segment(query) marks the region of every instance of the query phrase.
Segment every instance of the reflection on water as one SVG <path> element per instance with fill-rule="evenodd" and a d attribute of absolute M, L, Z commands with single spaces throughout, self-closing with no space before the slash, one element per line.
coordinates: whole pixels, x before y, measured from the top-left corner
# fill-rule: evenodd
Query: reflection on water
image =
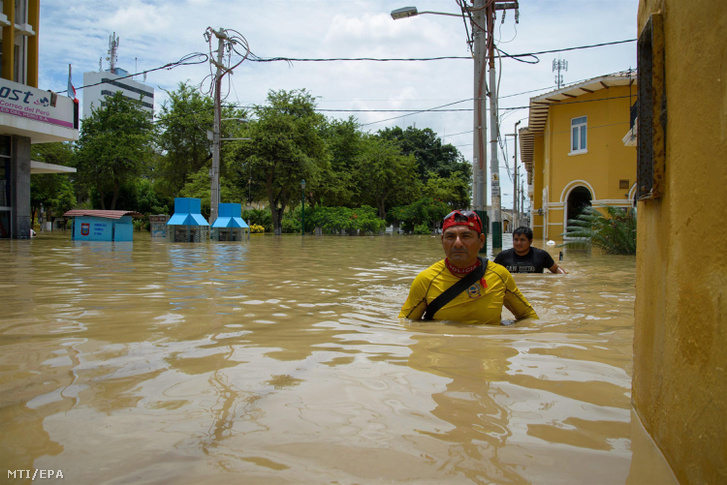
<path fill-rule="evenodd" d="M 253 236 L 249 242 L 190 244 L 151 240 L 147 234 L 136 234 L 133 244 L 72 242 L 68 233 L 54 233 L 29 241 L 1 241 L 0 389 L 3 469 L 61 469 L 68 483 L 339 483 L 626 483 L 632 456 L 630 401 L 635 258 L 567 252 L 562 263 L 569 275 L 516 275 L 516 280 L 542 318 L 505 327 L 403 322 L 396 318 L 414 275 L 442 256 L 438 238 L 425 236 L 347 237 Z"/>

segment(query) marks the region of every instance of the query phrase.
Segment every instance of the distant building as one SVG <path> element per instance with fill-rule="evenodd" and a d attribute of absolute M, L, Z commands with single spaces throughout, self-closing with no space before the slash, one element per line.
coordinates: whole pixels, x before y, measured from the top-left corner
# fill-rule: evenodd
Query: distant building
<path fill-rule="evenodd" d="M 137 81 L 126 71 L 116 66 L 119 39 L 114 32 L 109 38 L 108 58 L 110 67 L 107 71 L 85 72 L 83 78 L 83 119 L 88 118 L 94 110 L 102 106 L 105 98 L 117 92 L 121 92 L 125 98 L 141 101 L 142 108 L 153 116 L 154 100 L 154 89 L 146 84 Z"/>
<path fill-rule="evenodd" d="M 40 12 L 40 0 L 7 0 L 1 3 L 0 24 L 1 45 L 0 82 L 0 238 L 29 239 L 31 230 L 30 176 L 34 173 L 67 173 L 76 169 L 31 161 L 31 144 L 78 140 L 78 105 L 75 99 L 38 88 L 39 55 L 38 31 Z"/>
<path fill-rule="evenodd" d="M 636 188 L 636 148 L 629 138 L 631 126 L 631 108 L 637 99 L 636 71 L 625 71 L 598 77 L 564 87 L 530 99 L 529 125 L 519 131 L 522 160 L 527 172 L 531 210 L 530 218 L 535 238 L 562 240 L 561 234 L 566 232 L 569 219 L 575 218 L 585 206 L 591 206 L 596 209 L 606 206 L 633 207 Z"/>
<path fill-rule="evenodd" d="M 83 119 L 88 118 L 91 114 L 93 109 L 97 109 L 101 107 L 106 96 L 113 95 L 116 91 L 121 91 L 126 98 L 141 101 L 142 108 L 152 114 L 154 105 L 154 89 L 146 84 L 133 80 L 125 70 L 118 68 L 114 68 L 114 72 L 110 71 L 94 72 L 86 72 L 83 76 Z"/>

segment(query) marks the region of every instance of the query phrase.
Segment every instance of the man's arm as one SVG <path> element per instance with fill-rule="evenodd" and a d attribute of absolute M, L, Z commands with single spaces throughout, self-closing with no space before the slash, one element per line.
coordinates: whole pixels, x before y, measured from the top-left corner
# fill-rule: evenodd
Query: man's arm
<path fill-rule="evenodd" d="M 407 298 L 401 309 L 398 318 L 405 318 L 413 320 L 420 320 L 427 308 L 426 293 L 426 286 L 423 282 L 421 277 L 417 276 L 412 284 Z"/>
<path fill-rule="evenodd" d="M 558 265 L 558 264 L 554 262 L 554 264 L 549 268 L 548 268 L 552 273 L 563 274 L 567 274 L 565 270 Z"/>
<path fill-rule="evenodd" d="M 504 279 L 506 288 L 504 298 L 504 306 L 519 320 L 525 318 L 539 319 L 538 315 L 517 286 L 511 274 L 508 272 Z"/>

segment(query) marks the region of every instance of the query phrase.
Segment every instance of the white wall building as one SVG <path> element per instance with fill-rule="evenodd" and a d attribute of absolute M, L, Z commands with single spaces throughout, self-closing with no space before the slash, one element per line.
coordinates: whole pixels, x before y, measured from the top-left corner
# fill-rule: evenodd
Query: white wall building
<path fill-rule="evenodd" d="M 94 109 L 98 109 L 102 104 L 105 97 L 113 94 L 120 90 L 126 98 L 141 101 L 143 109 L 153 115 L 154 99 L 154 89 L 146 84 L 133 80 L 125 70 L 118 68 L 113 68 L 112 70 L 97 72 L 86 72 L 83 76 L 83 111 L 82 116 L 84 119 L 89 117 Z"/>

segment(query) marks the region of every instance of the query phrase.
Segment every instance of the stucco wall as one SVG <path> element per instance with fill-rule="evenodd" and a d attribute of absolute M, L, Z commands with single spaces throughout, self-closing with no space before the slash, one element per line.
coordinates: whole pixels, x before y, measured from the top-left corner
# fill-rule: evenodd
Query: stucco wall
<path fill-rule="evenodd" d="M 727 211 L 727 44 L 727 3 L 722 0 L 665 0 L 655 1 L 641 0 L 638 17 L 639 33 L 652 13 L 661 12 L 664 25 L 667 109 L 664 195 L 657 199 L 638 203 L 638 238 L 633 387 L 632 398 L 635 411 L 669 463 L 681 483 L 727 483 L 727 293 L 727 247 L 725 243 Z"/>
<path fill-rule="evenodd" d="M 543 208 L 545 216 L 533 216 L 534 237 L 560 241 L 566 229 L 567 196 L 575 187 L 583 187 L 590 193 L 593 205 L 597 207 L 607 205 L 630 207 L 628 192 L 636 177 L 636 149 L 623 143 L 622 139 L 629 130 L 630 105 L 636 100 L 636 87 L 624 85 L 611 87 L 580 96 L 574 101 L 553 104 L 550 108 L 543 133 L 535 136 L 533 145 L 534 151 L 533 162 L 535 183 L 533 197 L 533 209 Z M 571 119 L 587 116 L 587 151 L 583 153 L 571 153 Z M 628 180 L 629 188 L 619 189 L 620 179 Z M 545 188 L 547 192 L 543 201 Z"/>

